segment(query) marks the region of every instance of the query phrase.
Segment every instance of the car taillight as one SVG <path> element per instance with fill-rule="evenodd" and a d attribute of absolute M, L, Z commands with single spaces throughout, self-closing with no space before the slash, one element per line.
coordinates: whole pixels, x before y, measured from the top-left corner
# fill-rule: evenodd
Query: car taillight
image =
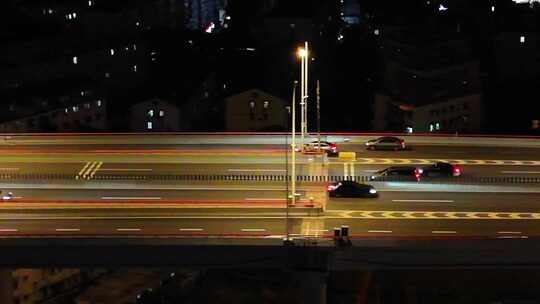
<path fill-rule="evenodd" d="M 401 147 L 404 148 L 405 148 L 405 142 L 403 141 L 401 141 Z"/>
<path fill-rule="evenodd" d="M 328 185 L 327 190 L 329 192 L 331 192 L 335 190 L 336 189 L 334 185 Z"/>
<path fill-rule="evenodd" d="M 455 166 L 453 170 L 454 174 L 454 175 L 459 176 L 457 175 L 461 175 L 461 168 L 456 166 Z"/>

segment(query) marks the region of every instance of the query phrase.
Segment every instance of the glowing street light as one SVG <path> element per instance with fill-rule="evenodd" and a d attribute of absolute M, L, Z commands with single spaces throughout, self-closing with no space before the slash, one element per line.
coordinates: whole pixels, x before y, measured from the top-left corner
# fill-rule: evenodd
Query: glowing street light
<path fill-rule="evenodd" d="M 304 42 L 304 47 L 299 48 L 297 52 L 297 56 L 301 59 L 301 98 L 300 102 L 301 108 L 301 151 L 304 152 L 304 138 L 307 132 L 307 117 L 308 87 L 308 83 L 309 61 L 309 47 L 308 42 Z"/>

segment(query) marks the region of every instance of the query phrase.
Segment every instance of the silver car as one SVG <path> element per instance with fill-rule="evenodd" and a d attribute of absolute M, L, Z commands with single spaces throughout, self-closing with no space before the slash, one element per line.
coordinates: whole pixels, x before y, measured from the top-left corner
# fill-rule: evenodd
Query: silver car
<path fill-rule="evenodd" d="M 370 140 L 366 143 L 366 148 L 369 150 L 394 150 L 396 151 L 401 150 L 405 150 L 406 148 L 405 141 L 402 139 L 395 137 L 381 137 L 376 139 Z"/>

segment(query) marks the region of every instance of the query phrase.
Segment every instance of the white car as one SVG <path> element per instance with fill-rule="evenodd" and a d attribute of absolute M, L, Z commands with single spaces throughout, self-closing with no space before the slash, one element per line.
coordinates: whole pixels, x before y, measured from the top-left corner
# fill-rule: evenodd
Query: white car
<path fill-rule="evenodd" d="M 5 194 L 2 194 L 1 190 L 0 192 L 2 201 L 8 201 L 12 199 L 13 197 L 13 196 L 12 192 L 9 192 Z"/>
<path fill-rule="evenodd" d="M 333 155 L 337 155 L 338 153 L 337 145 L 336 144 L 325 141 L 320 141 L 320 150 L 326 152 L 329 156 Z M 319 148 L 319 143 L 318 141 L 314 141 L 312 142 L 304 145 L 304 151 L 309 153 L 310 152 L 317 152 Z M 299 151 L 301 150 L 298 146 L 295 150 Z"/>

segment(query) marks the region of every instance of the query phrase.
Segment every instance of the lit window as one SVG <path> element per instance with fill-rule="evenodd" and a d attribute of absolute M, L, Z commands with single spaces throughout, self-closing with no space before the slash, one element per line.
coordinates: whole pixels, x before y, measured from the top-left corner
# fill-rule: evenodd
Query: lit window
<path fill-rule="evenodd" d="M 435 125 L 435 129 L 438 130 L 440 130 L 441 127 L 439 122 L 438 121 Z"/>
<path fill-rule="evenodd" d="M 147 129 L 149 130 L 153 129 L 153 123 L 150 121 L 148 121 L 147 124 Z"/>
<path fill-rule="evenodd" d="M 48 9 L 48 13 L 51 14 L 55 13 L 54 12 L 54 10 L 52 9 Z"/>
<path fill-rule="evenodd" d="M 159 117 L 164 117 L 165 113 L 164 110 L 159 110 Z"/>
<path fill-rule="evenodd" d="M 72 13 L 73 19 L 76 19 L 77 18 L 77 14 L 76 13 Z"/>
<path fill-rule="evenodd" d="M 91 6 L 93 6 L 93 0 L 88 0 L 88 4 L 89 8 Z"/>
<path fill-rule="evenodd" d="M 85 109 L 90 109 L 90 103 L 85 103 L 84 106 Z"/>
<path fill-rule="evenodd" d="M 114 49 L 110 49 L 110 55 L 113 56 L 115 54 Z"/>
<path fill-rule="evenodd" d="M 68 108 L 65 108 L 64 113 L 67 114 L 68 114 L 69 110 Z"/>
<path fill-rule="evenodd" d="M 269 105 L 269 102 L 267 101 L 266 100 L 263 104 L 263 108 L 266 109 L 268 109 Z"/>
<path fill-rule="evenodd" d="M 137 48 L 136 44 L 133 44 L 133 49 L 134 51 L 138 49 Z"/>
<path fill-rule="evenodd" d="M 133 67 L 132 68 L 134 72 L 137 72 L 137 65 L 133 65 Z"/>
<path fill-rule="evenodd" d="M 140 22 L 137 21 L 136 24 L 136 26 L 140 26 Z"/>
<path fill-rule="evenodd" d="M 413 133 L 413 128 L 411 126 L 407 126 L 406 129 L 406 133 L 410 133 L 409 134 Z"/>
<path fill-rule="evenodd" d="M 79 111 L 79 107 L 77 106 L 73 106 L 72 108 L 73 112 L 78 112 Z"/>
<path fill-rule="evenodd" d="M 81 96 L 85 96 L 85 91 L 81 91 L 80 94 Z"/>
<path fill-rule="evenodd" d="M 374 31 L 374 35 L 378 36 L 380 34 L 380 30 L 379 29 L 375 29 Z"/>
<path fill-rule="evenodd" d="M 98 107 L 101 107 L 102 105 L 102 101 L 101 100 L 97 100 L 96 104 L 97 104 Z"/>
<path fill-rule="evenodd" d="M 111 76 L 112 75 L 108 72 L 105 73 L 105 78 L 110 78 Z"/>
<path fill-rule="evenodd" d="M 71 14 L 67 14 L 66 17 L 66 19 L 71 20 L 72 19 L 72 15 Z"/>
<path fill-rule="evenodd" d="M 495 10 L 495 6 L 491 6 L 491 11 L 494 12 Z"/>
<path fill-rule="evenodd" d="M 147 113 L 148 117 L 154 117 L 154 110 L 152 109 L 148 110 Z"/>
<path fill-rule="evenodd" d="M 73 64 L 78 64 L 78 57 L 77 56 L 73 56 L 72 60 Z"/>
<path fill-rule="evenodd" d="M 525 43 L 525 36 L 520 36 L 520 43 Z"/>

